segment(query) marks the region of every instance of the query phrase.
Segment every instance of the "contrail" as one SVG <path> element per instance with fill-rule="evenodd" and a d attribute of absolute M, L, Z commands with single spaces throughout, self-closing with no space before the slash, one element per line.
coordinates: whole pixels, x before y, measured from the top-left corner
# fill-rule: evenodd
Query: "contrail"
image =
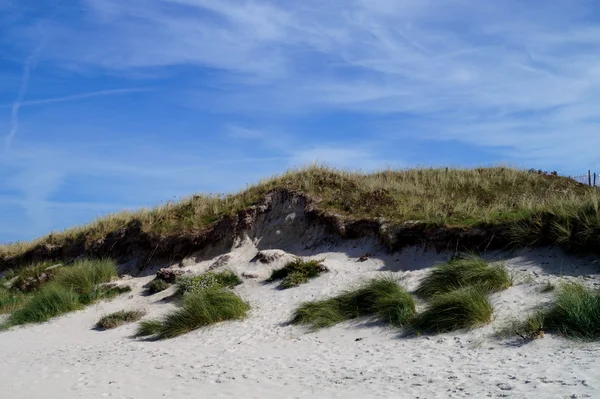
<path fill-rule="evenodd" d="M 29 84 L 31 72 L 35 67 L 38 55 L 43 45 L 38 45 L 25 61 L 23 69 L 23 73 L 20 86 L 17 97 L 11 108 L 11 127 L 8 136 L 6 136 L 6 151 L 10 151 L 11 144 L 18 131 L 19 123 L 19 111 L 27 91 Z"/>
<path fill-rule="evenodd" d="M 27 101 L 22 101 L 20 105 L 23 106 L 27 106 L 62 102 L 66 102 L 75 100 L 84 99 L 95 97 L 114 95 L 134 93 L 137 92 L 145 92 L 150 91 L 153 89 L 145 88 L 125 88 L 123 89 L 113 89 L 82 93 L 60 97 L 50 98 L 37 100 Z"/>

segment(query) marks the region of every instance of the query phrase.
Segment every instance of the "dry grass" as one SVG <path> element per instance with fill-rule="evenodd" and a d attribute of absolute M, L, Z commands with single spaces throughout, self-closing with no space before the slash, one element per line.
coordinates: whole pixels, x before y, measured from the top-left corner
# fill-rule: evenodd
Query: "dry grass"
<path fill-rule="evenodd" d="M 133 310 L 127 311 L 123 310 L 121 311 L 115 312 L 104 316 L 96 323 L 96 327 L 100 329 L 112 329 L 128 323 L 134 322 L 139 320 L 145 315 L 145 311 L 139 310 Z"/>
<path fill-rule="evenodd" d="M 513 236 L 516 243 L 524 244 L 551 241 L 574 249 L 591 248 L 600 238 L 597 227 L 600 226 L 599 198 L 597 189 L 587 188 L 565 178 L 541 175 L 511 168 L 447 169 L 417 169 L 397 171 L 389 170 L 371 174 L 352 173 L 320 167 L 309 167 L 290 171 L 252 186 L 236 194 L 213 196 L 199 195 L 152 209 L 120 213 L 104 217 L 89 224 L 49 235 L 30 242 L 22 242 L 0 246 L 0 259 L 6 259 L 24 254 L 38 246 L 66 246 L 82 238 L 89 244 L 123 228 L 133 221 L 138 222 L 143 232 L 166 236 L 178 236 L 199 231 L 224 216 L 231 215 L 259 201 L 266 193 L 279 188 L 298 190 L 319 198 L 321 208 L 356 217 L 383 217 L 393 223 L 416 220 L 431 224 L 453 226 L 475 226 L 485 224 L 510 223 L 514 225 Z"/>

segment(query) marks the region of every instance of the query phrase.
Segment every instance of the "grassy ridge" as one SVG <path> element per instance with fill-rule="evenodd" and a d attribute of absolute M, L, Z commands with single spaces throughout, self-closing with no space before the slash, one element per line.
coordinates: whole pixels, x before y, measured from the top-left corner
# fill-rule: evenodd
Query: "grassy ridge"
<path fill-rule="evenodd" d="M 280 176 L 263 181 L 239 193 L 223 196 L 209 196 L 199 195 L 152 209 L 120 213 L 101 218 L 92 223 L 49 235 L 33 241 L 0 246 L 0 260 L 19 256 L 40 246 L 67 246 L 82 238 L 87 245 L 122 229 L 133 221 L 139 223 L 141 231 L 163 237 L 192 234 L 225 216 L 234 214 L 261 200 L 266 193 L 281 188 L 300 191 L 320 199 L 319 208 L 344 215 L 365 218 L 383 217 L 392 223 L 400 223 L 411 220 L 418 220 L 429 224 L 466 227 L 488 224 L 510 223 L 513 227 L 512 236 L 516 243 L 552 242 L 576 249 L 596 248 L 600 237 L 600 213 L 598 209 L 598 191 L 562 177 L 542 175 L 509 168 L 389 170 L 371 174 L 352 173 L 320 167 L 310 167 L 285 173 Z"/>

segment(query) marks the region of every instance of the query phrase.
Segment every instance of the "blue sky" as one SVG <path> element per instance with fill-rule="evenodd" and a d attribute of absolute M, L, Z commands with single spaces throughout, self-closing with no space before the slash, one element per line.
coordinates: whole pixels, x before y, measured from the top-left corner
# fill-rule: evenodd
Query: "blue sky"
<path fill-rule="evenodd" d="M 286 169 L 316 161 L 346 168 L 369 170 L 386 167 L 437 166 L 476 166 L 503 163 L 517 166 L 557 170 L 565 174 L 579 174 L 589 169 L 600 169 L 600 6 L 596 1 L 564 0 L 537 1 L 415 0 L 277 0 L 0 0 L 0 161 L 0 243 L 28 239 L 120 210 L 149 206 L 197 192 L 229 192 Z"/>

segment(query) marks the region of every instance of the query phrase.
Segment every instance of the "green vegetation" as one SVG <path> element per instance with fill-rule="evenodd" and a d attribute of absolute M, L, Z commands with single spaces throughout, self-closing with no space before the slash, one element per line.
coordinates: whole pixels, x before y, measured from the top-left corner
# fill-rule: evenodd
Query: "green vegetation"
<path fill-rule="evenodd" d="M 113 260 L 106 259 L 101 260 L 89 260 L 77 261 L 72 265 L 67 267 L 61 268 L 54 278 L 56 283 L 70 288 L 82 296 L 93 292 L 98 284 L 109 282 L 118 277 L 117 272 L 116 265 Z"/>
<path fill-rule="evenodd" d="M 307 282 L 311 279 L 317 277 L 321 274 L 329 270 L 323 265 L 323 260 L 304 260 L 299 258 L 290 262 L 280 269 L 274 270 L 267 281 L 270 282 L 281 280 L 280 287 L 284 289 L 291 288 Z"/>
<path fill-rule="evenodd" d="M 182 276 L 178 278 L 176 283 L 178 287 L 177 293 L 180 295 L 191 293 L 209 288 L 216 288 L 221 287 L 228 288 L 232 288 L 243 283 L 241 279 L 231 270 L 225 270 L 221 272 L 208 272 L 195 276 Z"/>
<path fill-rule="evenodd" d="M 153 294 L 166 290 L 172 285 L 161 279 L 155 278 L 149 283 L 148 284 L 146 288 L 147 288 L 149 294 Z"/>
<path fill-rule="evenodd" d="M 329 327 L 344 321 L 366 316 L 375 317 L 386 323 L 399 327 L 408 323 L 415 313 L 415 303 L 412 297 L 393 278 L 377 278 L 354 290 L 351 290 L 326 300 L 304 303 L 296 311 L 290 323 L 307 325 L 314 329 Z"/>
<path fill-rule="evenodd" d="M 145 314 L 145 312 L 140 310 L 134 310 L 126 311 L 122 310 L 114 313 L 103 316 L 97 323 L 96 326 L 97 328 L 106 329 L 112 329 L 120 326 L 124 324 L 134 322 L 140 320 Z"/>
<path fill-rule="evenodd" d="M 504 290 L 512 285 L 512 279 L 505 267 L 500 265 L 494 266 L 489 266 L 487 262 L 479 257 L 474 255 L 467 255 L 467 256 L 456 258 L 445 264 L 437 267 L 428 274 L 421 282 L 416 291 L 417 295 L 430 299 L 437 295 L 444 294 L 463 287 L 472 286 L 478 287 L 483 293 L 490 293 Z"/>
<path fill-rule="evenodd" d="M 41 287 L 30 294 L 28 299 L 13 292 L 2 294 L 6 297 L 13 295 L 12 301 L 19 300 L 19 304 L 15 306 L 8 320 L 9 325 L 43 322 L 65 313 L 80 309 L 98 300 L 112 297 L 131 290 L 131 287 L 121 287 L 110 285 L 100 285 L 110 281 L 117 276 L 116 264 L 109 260 L 86 260 L 77 262 L 71 266 L 56 269 L 50 282 L 45 282 Z"/>
<path fill-rule="evenodd" d="M 175 337 L 205 326 L 228 320 L 243 319 L 251 307 L 232 291 L 219 287 L 210 288 L 198 289 L 188 293 L 183 298 L 183 304 L 181 308 L 165 316 L 163 320 L 154 320 L 141 322 L 135 336 L 140 337 L 149 337 L 159 339 L 166 339 Z"/>
<path fill-rule="evenodd" d="M 578 283 L 567 283 L 560 287 L 552 304 L 548 309 L 541 310 L 525 321 L 521 326 L 519 335 L 527 335 L 538 330 L 557 333 L 567 337 L 589 340 L 600 340 L 600 290 L 587 288 L 583 285 Z"/>
<path fill-rule="evenodd" d="M 73 289 L 56 283 L 48 283 L 41 288 L 23 307 L 15 311 L 9 318 L 9 324 L 14 325 L 43 322 L 65 313 L 81 309 L 83 306 L 80 301 L 79 296 Z"/>
<path fill-rule="evenodd" d="M 133 223 L 140 226 L 141 232 L 156 237 L 172 238 L 195 234 L 221 218 L 232 215 L 260 202 L 268 192 L 279 189 L 299 191 L 319 198 L 318 209 L 358 218 L 384 218 L 392 225 L 410 221 L 421 221 L 423 226 L 486 227 L 493 225 L 505 226 L 516 244 L 546 243 L 559 244 L 568 249 L 598 251 L 600 239 L 600 218 L 598 190 L 578 184 L 570 179 L 503 167 L 468 169 L 432 169 L 388 170 L 370 174 L 352 173 L 320 167 L 309 167 L 298 170 L 293 170 L 250 187 L 236 194 L 211 196 L 199 195 L 153 209 L 119 213 L 99 219 L 90 224 L 51 234 L 31 242 L 22 242 L 0 246 L 0 263 L 46 248 L 65 248 L 77 244 L 89 247 Z"/>
<path fill-rule="evenodd" d="M 416 316 L 412 324 L 412 328 L 417 332 L 440 333 L 469 328 L 473 328 L 490 323 L 494 309 L 483 291 L 476 287 L 465 287 L 446 293 L 437 295 L 433 297 L 427 309 Z"/>

